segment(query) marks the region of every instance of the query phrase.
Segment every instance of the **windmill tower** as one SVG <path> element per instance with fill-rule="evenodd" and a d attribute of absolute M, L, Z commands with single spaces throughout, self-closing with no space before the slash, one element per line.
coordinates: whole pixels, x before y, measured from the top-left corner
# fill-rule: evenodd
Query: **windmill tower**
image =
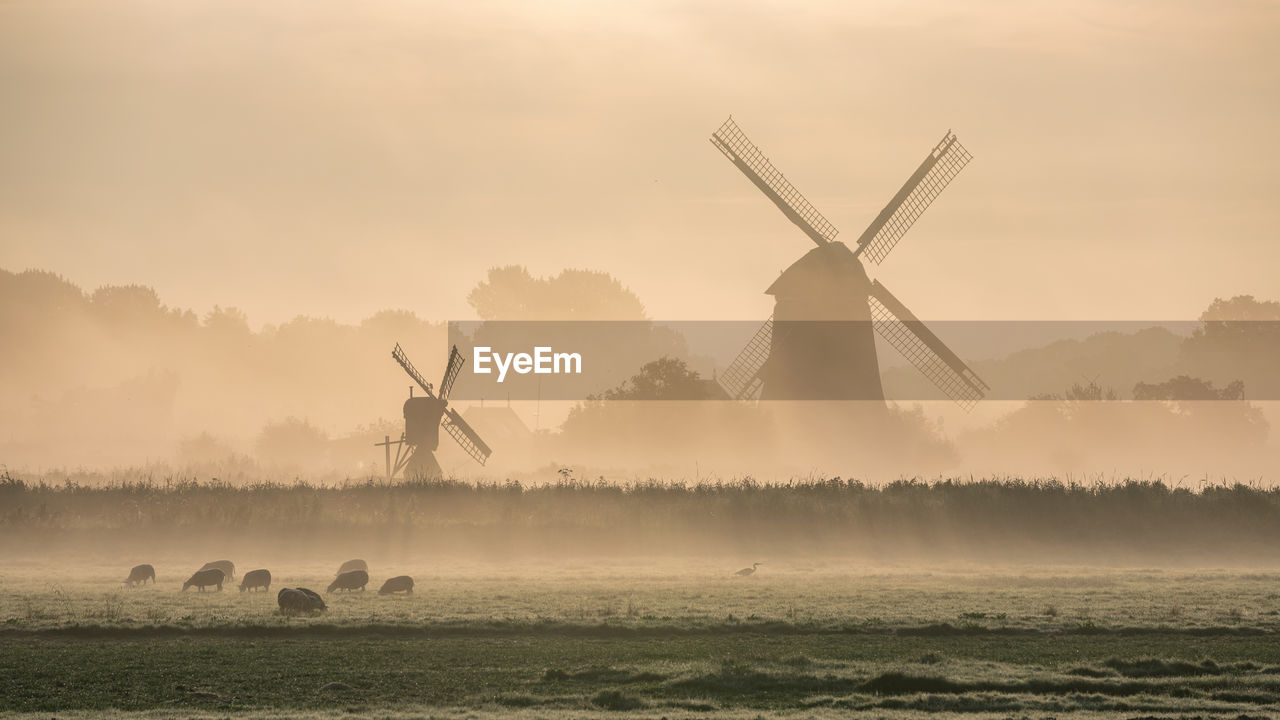
<path fill-rule="evenodd" d="M 397 442 L 389 439 L 375 445 L 386 447 L 388 480 L 404 470 L 410 475 L 441 476 L 442 470 L 434 455 L 439 446 L 439 431 L 441 427 L 477 462 L 484 465 L 491 452 L 490 448 L 454 409 L 448 407 L 448 396 L 465 360 L 456 346 L 452 346 L 446 369 L 440 383 L 438 397 L 432 387 L 410 361 L 397 343 L 391 355 L 423 391 L 426 395 L 414 397 L 412 385 L 403 409 L 406 428 Z M 391 457 L 391 446 L 397 447 L 394 465 Z"/>
<path fill-rule="evenodd" d="M 864 256 L 879 264 L 944 188 L 972 158 L 950 130 L 862 234 L 854 250 L 835 239 L 839 231 L 793 187 L 746 136 L 731 117 L 711 136 L 711 142 L 818 246 L 787 268 L 766 292 L 775 298 L 774 315 L 766 321 L 718 380 L 728 395 L 734 399 L 831 400 L 884 400 L 873 329 L 904 356 L 949 397 L 968 411 L 990 388 L 882 284 L 868 276 L 861 260 Z"/>

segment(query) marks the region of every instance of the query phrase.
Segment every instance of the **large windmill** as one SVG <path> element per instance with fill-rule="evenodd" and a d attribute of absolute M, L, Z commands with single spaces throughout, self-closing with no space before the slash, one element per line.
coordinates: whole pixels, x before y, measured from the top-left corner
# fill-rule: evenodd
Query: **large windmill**
<path fill-rule="evenodd" d="M 774 204 L 818 246 L 785 270 L 766 292 L 775 297 L 775 311 L 718 379 L 722 388 L 734 399 L 837 400 L 884 400 L 872 328 L 949 397 L 968 411 L 990 388 L 882 284 L 869 278 L 860 259 L 865 256 L 879 264 L 947 184 L 962 170 L 972 157 L 949 131 L 858 239 L 854 251 L 835 239 L 839 231 L 795 189 L 744 134 L 731 117 L 712 135 L 711 142 L 747 176 Z"/>
<path fill-rule="evenodd" d="M 388 478 L 393 477 L 405 469 L 409 475 L 440 476 L 442 471 L 434 455 L 439 446 L 439 430 L 442 426 L 472 458 L 484 465 L 492 450 L 454 409 L 448 407 L 448 396 L 465 360 L 456 346 L 452 347 L 446 368 L 436 395 L 432 387 L 409 360 L 398 343 L 391 355 L 423 391 L 426 395 L 416 397 L 410 385 L 410 396 L 403 406 L 405 429 L 399 441 L 386 440 L 378 445 L 386 447 Z M 397 447 L 393 465 L 390 453 L 393 445 Z"/>

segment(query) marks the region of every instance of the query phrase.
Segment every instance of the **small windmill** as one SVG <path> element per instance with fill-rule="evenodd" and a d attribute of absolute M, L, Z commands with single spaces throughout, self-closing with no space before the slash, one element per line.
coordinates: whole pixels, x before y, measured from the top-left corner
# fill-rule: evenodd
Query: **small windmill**
<path fill-rule="evenodd" d="M 872 328 L 949 397 L 968 411 L 990 388 L 880 282 L 869 279 L 861 261 L 864 255 L 879 264 L 931 203 L 972 158 L 949 130 L 859 238 L 856 251 L 835 240 L 838 230 L 794 188 L 745 135 L 731 117 L 712 136 L 710 141 L 818 246 L 785 270 L 766 292 L 775 297 L 775 311 L 718 379 L 722 388 L 734 399 L 837 400 L 884 400 Z"/>
<path fill-rule="evenodd" d="M 438 397 L 433 391 L 433 387 L 411 363 L 401 347 L 397 343 L 391 355 L 424 392 L 425 396 L 414 396 L 411 385 L 409 398 L 403 406 L 405 429 L 399 441 L 392 441 L 388 436 L 384 442 L 375 445 L 386 447 L 388 480 L 406 469 L 412 475 L 440 476 L 442 471 L 434 455 L 439 446 L 439 430 L 441 426 L 477 462 L 484 465 L 491 452 L 490 448 L 454 409 L 448 407 L 448 396 L 465 360 L 456 346 L 452 347 L 444 374 L 440 383 Z M 394 444 L 396 451 L 394 465 L 391 458 L 391 448 Z"/>

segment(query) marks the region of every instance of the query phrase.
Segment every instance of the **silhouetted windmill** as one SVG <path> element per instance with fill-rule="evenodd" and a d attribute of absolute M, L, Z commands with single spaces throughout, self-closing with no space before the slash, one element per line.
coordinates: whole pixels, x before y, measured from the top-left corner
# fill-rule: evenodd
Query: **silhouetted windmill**
<path fill-rule="evenodd" d="M 441 469 L 433 454 L 439 447 L 439 430 L 442 426 L 472 458 L 483 466 L 492 451 L 456 411 L 448 407 L 448 396 L 465 360 L 456 346 L 452 347 L 438 395 L 409 360 L 398 343 L 391 355 L 424 392 L 425 396 L 414 397 L 411 385 L 409 398 L 403 406 L 405 429 L 399 441 L 391 441 L 388 436 L 384 442 L 375 445 L 386 447 L 388 479 L 405 470 L 414 475 L 440 476 Z M 393 465 L 390 453 L 392 445 L 396 446 L 396 456 Z"/>
<path fill-rule="evenodd" d="M 731 117 L 712 135 L 711 142 L 747 176 L 785 215 L 818 245 L 787 269 L 765 292 L 775 296 L 775 311 L 717 380 L 730 397 L 799 400 L 883 400 L 873 328 L 949 397 L 968 410 L 990 389 L 981 379 L 879 282 L 869 279 L 860 259 L 864 254 L 879 264 L 947 184 L 972 158 L 950 130 L 862 234 L 854 251 L 835 239 L 839 231 L 795 189 L 744 134 Z"/>

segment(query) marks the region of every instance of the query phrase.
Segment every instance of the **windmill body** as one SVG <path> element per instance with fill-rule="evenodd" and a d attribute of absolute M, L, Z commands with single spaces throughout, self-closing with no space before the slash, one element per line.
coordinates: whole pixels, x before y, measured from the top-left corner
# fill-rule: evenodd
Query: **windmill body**
<path fill-rule="evenodd" d="M 439 430 L 448 403 L 440 398 L 419 396 L 407 399 L 403 407 L 403 414 L 405 422 L 405 436 L 408 443 L 433 452 L 439 449 Z"/>
<path fill-rule="evenodd" d="M 434 477 L 442 475 L 442 470 L 435 458 L 435 453 L 439 448 L 439 431 L 448 402 L 438 398 L 417 396 L 408 398 L 403 407 L 403 415 L 405 423 L 404 440 L 413 450 L 405 469 L 408 475 Z"/>
<path fill-rule="evenodd" d="M 880 263 L 936 197 L 972 158 L 949 130 L 859 238 L 854 249 L 835 239 L 839 231 L 781 174 L 730 118 L 711 136 L 711 142 L 817 246 L 784 271 L 766 292 L 775 298 L 774 316 L 765 322 L 730 366 L 717 379 L 730 398 L 739 399 L 863 401 L 884 401 L 875 340 L 877 333 L 910 361 L 951 399 L 969 410 L 990 388 L 958 357 L 878 281 L 870 279 L 862 262 L 864 257 Z"/>
<path fill-rule="evenodd" d="M 784 271 L 766 292 L 775 299 L 769 358 L 760 370 L 763 381 L 762 400 L 884 400 L 868 300 L 871 283 L 861 263 L 843 242 L 834 241 L 814 248 Z"/>

